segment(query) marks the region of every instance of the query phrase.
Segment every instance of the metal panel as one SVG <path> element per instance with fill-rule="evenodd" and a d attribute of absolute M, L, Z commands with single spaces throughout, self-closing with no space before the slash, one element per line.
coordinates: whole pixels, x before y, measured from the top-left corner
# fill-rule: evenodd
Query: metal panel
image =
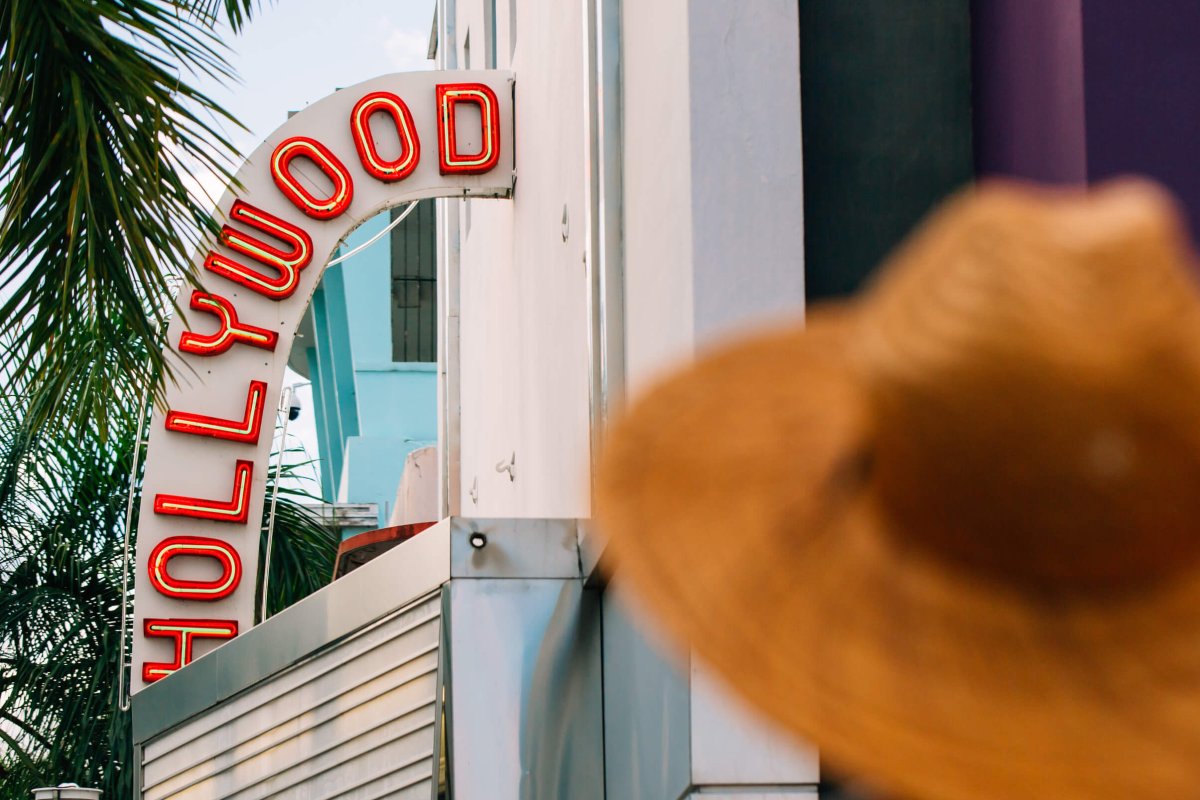
<path fill-rule="evenodd" d="M 589 520 L 580 520 L 578 532 L 579 546 L 580 571 L 588 586 L 602 587 L 607 580 L 607 575 L 598 568 L 608 541 L 598 534 L 593 523 Z"/>
<path fill-rule="evenodd" d="M 692 782 L 697 785 L 783 785 L 816 783 L 819 779 L 817 752 L 781 730 L 744 705 L 714 673 L 692 655 L 690 689 L 692 708 L 691 746 L 692 758 Z"/>
<path fill-rule="evenodd" d="M 658 800 L 679 798 L 690 787 L 690 715 L 687 671 L 663 657 L 644 635 L 642 618 L 634 622 L 634 612 L 610 589 L 603 596 L 605 733 L 606 777 L 609 798 L 623 800 Z"/>
<path fill-rule="evenodd" d="M 701 791 L 688 795 L 687 800 L 817 800 L 818 795 L 815 787 L 800 787 L 793 789 L 764 789 L 758 792 L 747 793 L 738 789 L 707 791 Z"/>
<path fill-rule="evenodd" d="M 585 120 L 588 206 L 586 239 L 589 273 L 590 325 L 592 469 L 593 474 L 608 420 L 624 399 L 624 353 L 622 204 L 620 32 L 620 0 L 582 0 L 587 26 L 585 41 L 589 94 Z"/>
<path fill-rule="evenodd" d="M 142 764 L 144 800 L 253 800 L 266 797 L 296 800 L 339 797 L 428 798 L 432 792 L 435 714 L 441 604 L 439 592 L 289 669 L 274 675 L 228 701 L 144 743 Z"/>
<path fill-rule="evenodd" d="M 133 697 L 133 725 L 135 741 L 142 742 L 271 677 L 320 649 L 388 615 L 441 586 L 449 577 L 449 521 L 443 521 L 284 611 L 243 635 Z"/>
<path fill-rule="evenodd" d="M 692 324 L 695 343 L 699 346 L 763 325 L 776 316 L 794 317 L 804 311 L 804 186 L 805 180 L 801 132 L 800 37 L 797 0 L 758 0 L 752 3 L 687 3 L 688 88 L 679 90 L 689 97 L 691 240 L 693 260 L 690 266 L 694 304 Z M 627 123 L 643 111 L 627 106 Z M 626 174 L 641 167 L 641 161 L 626 162 Z M 626 128 L 626 144 L 641 132 Z"/>
<path fill-rule="evenodd" d="M 600 655 L 599 602 L 594 592 L 582 590 L 582 580 L 456 579 L 449 584 L 449 647 L 451 686 L 449 713 L 451 783 L 456 800 L 528 800 L 539 799 L 602 800 L 604 796 L 603 737 Z"/>
<path fill-rule="evenodd" d="M 535 578 L 579 578 L 582 574 L 577 520 L 568 519 L 483 519 L 453 518 L 451 522 L 450 569 L 452 577 Z M 470 544 L 470 536 L 482 532 L 487 538 L 486 546 L 477 549 Z"/>

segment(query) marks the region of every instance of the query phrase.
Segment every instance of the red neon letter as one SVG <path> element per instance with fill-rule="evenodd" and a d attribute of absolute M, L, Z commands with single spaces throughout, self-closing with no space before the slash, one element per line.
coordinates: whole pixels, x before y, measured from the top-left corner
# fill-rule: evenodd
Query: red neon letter
<path fill-rule="evenodd" d="M 181 335 L 178 347 L 180 351 L 202 356 L 214 356 L 229 350 L 236 341 L 268 350 L 274 350 L 278 336 L 276 332 L 240 323 L 232 303 L 227 298 L 195 290 L 191 296 L 190 307 L 196 310 L 202 310 L 215 315 L 220 321 L 220 328 L 213 335 L 202 335 L 187 330 Z"/>
<path fill-rule="evenodd" d="M 184 496 L 160 494 L 154 498 L 154 513 L 237 523 L 245 523 L 248 517 L 253 462 L 239 459 L 236 463 L 232 498 L 228 501 L 205 499 Z"/>
<path fill-rule="evenodd" d="M 302 229 L 238 199 L 230 210 L 230 219 L 242 222 L 285 243 L 287 247 L 281 248 L 239 231 L 228 225 L 223 226 L 221 234 L 223 243 L 231 249 L 246 255 L 279 272 L 277 276 L 265 276 L 257 269 L 239 263 L 211 251 L 204 264 L 207 269 L 245 287 L 276 300 L 288 297 L 295 291 L 299 280 L 299 271 L 311 262 L 313 250 L 311 237 Z"/>
<path fill-rule="evenodd" d="M 406 178 L 418 165 L 420 154 L 420 144 L 409 108 L 400 97 L 388 92 L 374 92 L 363 97 L 354 107 L 350 120 L 351 130 L 362 165 L 372 175 L 382 181 L 393 182 Z M 396 160 L 384 160 L 379 153 L 368 122 L 374 112 L 384 112 L 392 118 L 400 141 L 400 154 Z"/>
<path fill-rule="evenodd" d="M 220 540 L 204 537 L 185 537 L 179 536 L 165 539 L 154 548 L 149 558 L 148 569 L 151 585 L 164 596 L 189 600 L 212 601 L 228 596 L 237 588 L 242 576 L 242 568 L 239 555 L 231 545 Z M 222 568 L 221 577 L 211 581 L 197 581 L 172 577 L 169 571 L 170 560 L 180 556 L 194 556 L 214 559 Z"/>
<path fill-rule="evenodd" d="M 232 639 L 238 634 L 238 623 L 233 620 L 151 619 L 144 620 L 144 632 L 147 637 L 166 637 L 174 640 L 175 653 L 173 662 L 144 662 L 142 671 L 143 681 L 154 682 L 178 670 L 193 660 L 193 642 L 197 638 Z"/>
<path fill-rule="evenodd" d="M 187 412 L 171 411 L 166 415 L 165 426 L 167 430 L 195 435 L 208 436 L 236 442 L 257 443 L 260 433 L 267 389 L 267 385 L 264 381 L 252 380 L 249 386 L 244 415 L 241 420 L 233 420 Z"/>
<path fill-rule="evenodd" d="M 436 89 L 440 168 L 442 174 L 474 174 L 485 173 L 497 165 L 500 154 L 499 106 L 495 93 L 488 87 L 482 84 L 439 84 Z M 459 152 L 457 142 L 456 119 L 456 107 L 460 102 L 478 105 L 481 115 L 483 143 L 479 152 L 467 154 Z"/>
<path fill-rule="evenodd" d="M 279 189 L 302 211 L 312 217 L 323 220 L 335 217 L 344 212 L 351 202 L 353 191 L 352 179 L 345 166 L 321 143 L 306 137 L 293 137 L 281 143 L 275 150 L 272 156 L 270 166 L 272 176 Z M 308 157 L 333 184 L 333 193 L 327 198 L 317 198 L 294 178 L 290 170 L 291 161 L 300 156 Z"/>

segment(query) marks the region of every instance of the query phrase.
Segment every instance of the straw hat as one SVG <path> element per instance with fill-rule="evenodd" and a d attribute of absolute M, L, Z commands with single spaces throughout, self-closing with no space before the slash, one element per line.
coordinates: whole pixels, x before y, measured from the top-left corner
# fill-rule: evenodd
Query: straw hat
<path fill-rule="evenodd" d="M 826 760 L 904 796 L 934 800 L 1192 797 L 1200 793 L 1200 300 L 1189 271 L 1192 259 L 1178 214 L 1165 193 L 1146 183 L 1125 181 L 1089 192 L 989 184 L 951 201 L 894 255 L 871 290 L 847 305 L 810 311 L 807 327 L 770 332 L 708 354 L 643 397 L 615 427 L 598 471 L 597 516 L 610 541 L 606 557 L 636 594 L 759 709 L 819 745 Z"/>

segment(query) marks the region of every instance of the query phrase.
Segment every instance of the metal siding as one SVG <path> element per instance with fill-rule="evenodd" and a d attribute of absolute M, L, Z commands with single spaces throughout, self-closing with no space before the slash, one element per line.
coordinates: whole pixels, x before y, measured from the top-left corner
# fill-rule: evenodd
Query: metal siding
<path fill-rule="evenodd" d="M 653 642 L 660 638 L 643 614 L 628 604 L 619 589 L 610 586 L 603 596 L 603 647 L 606 785 L 609 797 L 615 800 L 675 800 L 686 794 L 691 786 L 691 756 L 690 745 L 691 715 L 687 664 L 672 663 Z"/>
<path fill-rule="evenodd" d="M 146 742 L 142 762 L 144 800 L 183 798 L 190 800 L 249 800 L 266 797 L 305 800 L 320 798 L 430 798 L 432 791 L 436 686 L 441 623 L 441 595 L 433 595 L 174 728 Z"/>
<path fill-rule="evenodd" d="M 714 670 L 702 663 L 693 655 L 690 665 L 692 783 L 699 786 L 730 786 L 815 784 L 820 780 L 816 750 L 802 743 L 745 704 Z"/>
<path fill-rule="evenodd" d="M 734 788 L 727 792 L 723 791 L 707 791 L 694 793 L 687 796 L 686 800 L 817 800 L 818 794 L 815 787 L 800 787 L 793 790 L 785 790 L 781 791 L 774 788 L 766 788 L 762 791 L 747 793 L 739 788 Z"/>
<path fill-rule="evenodd" d="M 605 797 L 603 766 L 603 738 L 599 609 L 595 593 L 583 590 L 580 579 L 456 578 L 449 583 L 449 653 L 451 661 L 448 713 L 452 796 L 458 800 L 599 800 Z"/>

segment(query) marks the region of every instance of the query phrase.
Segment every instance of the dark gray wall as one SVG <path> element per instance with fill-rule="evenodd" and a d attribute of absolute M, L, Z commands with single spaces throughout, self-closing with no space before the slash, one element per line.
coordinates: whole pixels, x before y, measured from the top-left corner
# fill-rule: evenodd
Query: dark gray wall
<path fill-rule="evenodd" d="M 969 4 L 960 0 L 923 0 L 919 3 L 890 0 L 800 0 L 801 70 L 804 164 L 806 292 L 809 301 L 846 294 L 858 288 L 880 261 L 934 205 L 973 177 Z"/>

